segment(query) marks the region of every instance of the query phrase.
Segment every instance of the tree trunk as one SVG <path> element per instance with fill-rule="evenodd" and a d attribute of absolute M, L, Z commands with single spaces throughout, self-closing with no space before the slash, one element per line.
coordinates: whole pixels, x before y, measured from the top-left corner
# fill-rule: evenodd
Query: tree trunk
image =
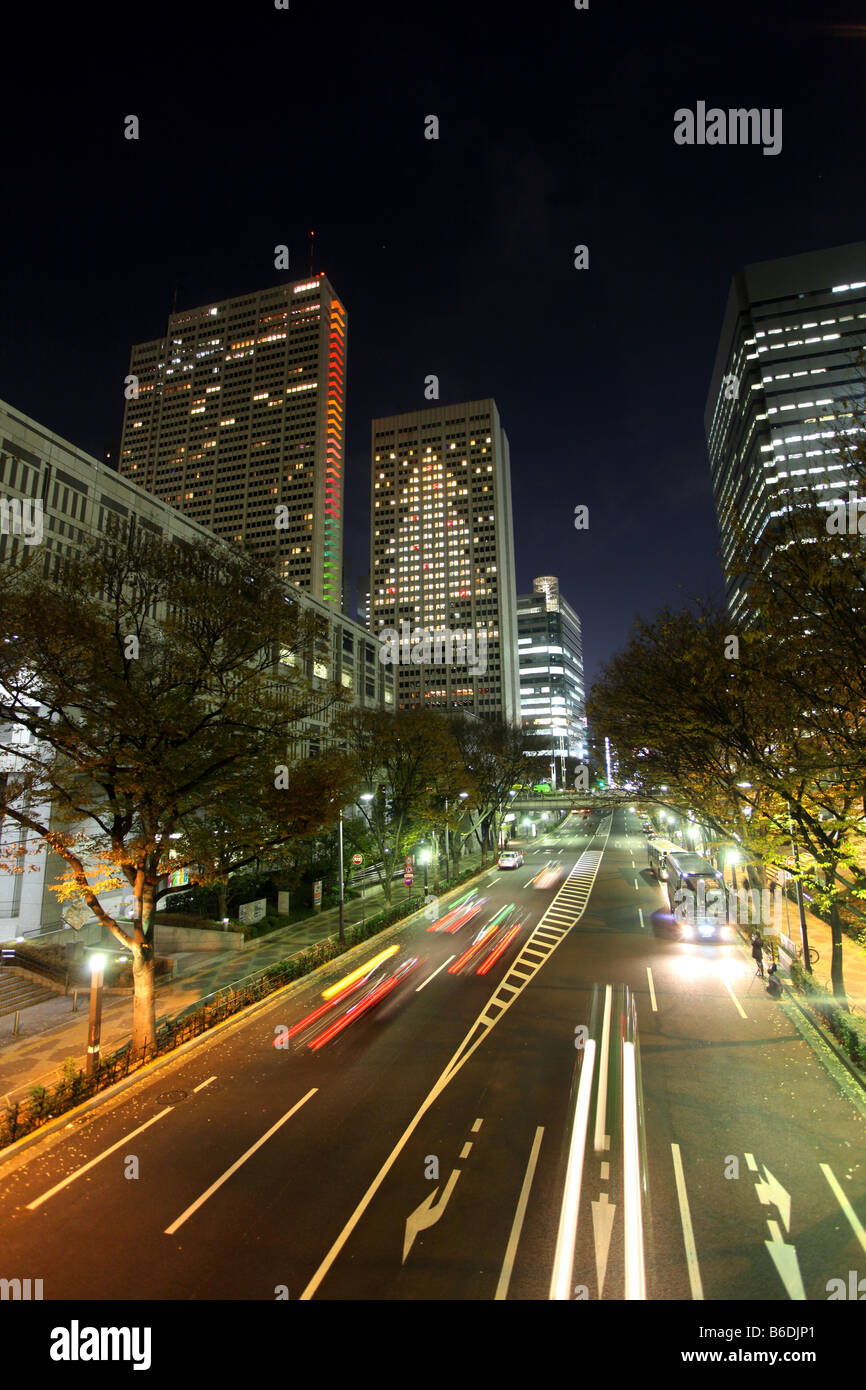
<path fill-rule="evenodd" d="M 219 912 L 220 920 L 223 922 L 228 915 L 227 910 L 227 881 L 220 881 L 218 886 L 219 900 Z"/>
<path fill-rule="evenodd" d="M 831 979 L 834 997 L 839 1005 L 844 1011 L 849 1012 L 848 1002 L 844 986 L 843 971 L 843 948 L 841 923 L 837 903 L 834 898 L 830 911 L 830 921 L 832 936 Z"/>

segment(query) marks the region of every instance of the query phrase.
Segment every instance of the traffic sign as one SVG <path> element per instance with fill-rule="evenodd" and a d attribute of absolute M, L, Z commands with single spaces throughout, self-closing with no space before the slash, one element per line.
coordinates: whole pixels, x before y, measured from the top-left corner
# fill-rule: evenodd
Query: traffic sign
<path fill-rule="evenodd" d="M 409 873 L 404 876 L 404 884 L 407 886 L 412 886 L 413 882 L 413 874 Z"/>
<path fill-rule="evenodd" d="M 363 857 L 359 852 L 353 855 L 352 861 L 353 865 L 357 866 L 361 865 L 363 861 Z"/>

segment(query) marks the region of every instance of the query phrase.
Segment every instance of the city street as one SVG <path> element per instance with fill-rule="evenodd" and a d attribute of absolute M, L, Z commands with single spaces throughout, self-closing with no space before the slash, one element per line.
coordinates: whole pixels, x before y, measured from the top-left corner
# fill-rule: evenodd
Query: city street
<path fill-rule="evenodd" d="M 344 998 L 326 1010 L 318 974 L 0 1168 L 0 1216 L 5 1232 L 1 1277 L 42 1277 L 45 1299 L 272 1300 L 283 1287 L 291 1299 L 474 1300 L 548 1299 L 572 1134 L 570 1096 L 595 988 L 626 985 L 636 999 L 643 1105 L 640 1132 L 642 1277 L 646 1299 L 826 1300 L 828 1282 L 864 1265 L 866 1207 L 863 1110 L 844 1093 L 802 1034 L 790 1005 L 767 998 L 742 943 L 695 945 L 678 941 L 661 888 L 646 868 L 645 838 L 628 830 L 629 812 L 618 811 L 585 828 L 578 818 L 526 848 L 525 865 L 476 880 L 474 901 L 464 887 L 383 944 L 398 944 L 376 998 L 349 984 Z M 608 1064 L 608 1086 L 594 1084 L 588 1113 L 570 1297 L 622 1300 L 627 1293 L 628 1101 L 615 1008 L 594 1062 Z M 328 986 L 384 949 L 377 938 L 328 970 Z M 531 882 L 550 860 L 562 863 L 562 878 L 542 889 Z M 332 1026 L 361 996 L 370 1003 L 338 1032 Z M 284 1032 L 318 1009 L 322 1014 L 287 1039 Z"/>

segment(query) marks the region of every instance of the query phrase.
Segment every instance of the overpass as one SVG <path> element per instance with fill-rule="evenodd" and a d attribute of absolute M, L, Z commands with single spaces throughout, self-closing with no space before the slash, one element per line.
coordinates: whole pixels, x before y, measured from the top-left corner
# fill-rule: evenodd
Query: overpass
<path fill-rule="evenodd" d="M 510 809 L 514 811 L 576 810 L 593 809 L 606 811 L 647 800 L 635 793 L 614 789 L 592 792 L 564 790 L 546 793 L 518 792 L 510 800 Z"/>

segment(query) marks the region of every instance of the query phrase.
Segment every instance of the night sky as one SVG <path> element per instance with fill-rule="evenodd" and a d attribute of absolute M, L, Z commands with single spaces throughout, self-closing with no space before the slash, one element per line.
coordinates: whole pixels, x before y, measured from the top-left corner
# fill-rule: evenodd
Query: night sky
<path fill-rule="evenodd" d="M 290 281 L 308 274 L 310 228 L 316 231 L 314 269 L 328 274 L 349 316 L 345 608 L 354 613 L 354 579 L 369 565 L 369 446 L 371 417 L 426 407 L 423 378 L 437 373 L 442 403 L 494 396 L 511 446 L 518 593 L 538 574 L 554 573 L 582 618 L 588 678 L 626 640 L 635 615 L 723 591 L 702 418 L 731 274 L 744 264 L 863 239 L 866 9 L 862 3 L 634 4 L 540 0 L 534 4 L 355 4 L 292 0 L 288 12 L 255 0 L 243 4 L 114 6 L 103 11 L 28 7 L 4 60 L 0 288 L 0 397 L 98 458 L 120 432 L 130 345 L 163 335 L 175 291 L 179 310 L 281 283 L 272 248 L 290 246 Z M 783 108 L 783 151 L 766 157 L 759 147 L 680 147 L 673 142 L 674 111 L 703 101 L 709 106 Z M 123 139 L 124 117 L 134 112 L 142 124 L 138 143 Z M 590 531 L 574 530 L 574 508 L 589 505 Z M 440 140 L 424 139 L 424 117 L 439 116 Z M 589 270 L 575 270 L 573 247 L 589 246 Z"/>

